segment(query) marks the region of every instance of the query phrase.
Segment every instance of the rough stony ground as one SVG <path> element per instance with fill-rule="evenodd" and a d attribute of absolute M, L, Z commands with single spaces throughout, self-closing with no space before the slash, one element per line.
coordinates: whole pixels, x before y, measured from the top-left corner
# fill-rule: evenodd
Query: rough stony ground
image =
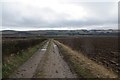
<path fill-rule="evenodd" d="M 21 66 L 14 72 L 15 73 L 11 75 L 10 78 L 32 78 L 34 74 L 39 63 L 43 56 L 46 51 L 47 45 L 48 47 L 48 41 L 43 47 L 43 48 L 38 50 L 32 57 Z"/>
<path fill-rule="evenodd" d="M 44 78 L 76 78 L 76 75 L 71 72 L 69 67 L 65 61 L 63 59 L 59 52 L 57 45 L 56 46 L 53 42 L 51 45 L 51 48 L 49 49 L 51 49 L 49 53 L 48 54 L 48 58 L 46 62 L 43 71 L 44 69 L 43 74 L 44 72 Z"/>

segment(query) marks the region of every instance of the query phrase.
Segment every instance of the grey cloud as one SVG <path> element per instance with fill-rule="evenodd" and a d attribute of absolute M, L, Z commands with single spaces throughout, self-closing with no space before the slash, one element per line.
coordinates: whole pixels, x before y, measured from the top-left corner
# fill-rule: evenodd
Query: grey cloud
<path fill-rule="evenodd" d="M 3 13 L 2 17 L 3 25 L 2 24 L 3 28 L 5 26 L 13 26 L 17 28 L 18 27 L 22 27 L 20 26 L 26 27 L 24 26 L 29 27 L 37 27 L 35 28 L 42 27 L 51 27 L 55 28 L 54 27 L 66 26 L 70 27 L 68 26 L 79 26 L 77 27 L 84 26 L 96 25 L 113 24 L 117 24 L 117 15 L 112 15 L 111 12 L 113 5 L 113 3 L 84 3 L 86 4 L 79 3 L 79 4 L 77 3 L 76 5 L 81 5 L 86 8 L 84 9 L 89 12 L 90 12 L 88 18 L 87 16 L 86 21 L 80 19 L 78 20 L 68 20 L 64 17 L 68 16 L 67 14 L 57 13 L 53 10 L 48 7 L 42 9 L 40 14 L 42 13 L 46 14 L 46 15 L 50 13 L 51 14 L 55 14 L 59 19 L 59 20 L 52 22 L 50 18 L 50 21 L 45 21 L 42 17 L 42 16 L 35 17 L 38 15 L 27 16 L 23 16 L 25 15 L 23 14 L 18 10 L 17 9 L 20 9 L 16 7 L 16 11 L 15 8 L 9 8 L 10 6 L 5 3 L 4 4 L 2 10 L 2 15 Z M 36 9 L 36 13 L 37 11 L 38 10 L 40 9 Z"/>

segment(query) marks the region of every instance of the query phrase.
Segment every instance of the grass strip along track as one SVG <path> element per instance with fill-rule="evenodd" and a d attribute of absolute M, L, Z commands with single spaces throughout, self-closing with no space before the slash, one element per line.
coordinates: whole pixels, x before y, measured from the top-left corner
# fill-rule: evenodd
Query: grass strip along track
<path fill-rule="evenodd" d="M 15 70 L 26 61 L 39 49 L 47 42 L 45 41 L 43 41 L 38 44 L 25 50 L 20 53 L 13 56 L 10 56 L 10 60 L 6 63 L 3 63 L 2 70 L 3 70 L 2 75 L 3 73 L 2 77 L 4 78 L 8 78 L 12 73 L 14 73 Z"/>
<path fill-rule="evenodd" d="M 70 67 L 72 71 L 76 73 L 78 77 L 83 78 L 117 78 L 118 76 L 118 75 L 110 70 L 106 69 L 104 66 L 100 65 L 89 59 L 85 56 L 82 54 L 72 50 L 72 49 L 68 47 L 57 41 L 54 41 L 57 45 L 60 51 L 63 56 L 63 59 L 67 62 Z"/>
<path fill-rule="evenodd" d="M 52 41 L 50 40 L 48 40 L 48 45 L 45 53 L 43 57 L 42 58 L 42 59 L 39 64 L 37 69 L 36 70 L 36 71 L 33 77 L 36 78 L 44 78 L 45 76 L 44 67 L 46 64 L 46 60 L 47 62 L 48 58 L 51 48 Z"/>
<path fill-rule="evenodd" d="M 64 61 L 62 57 L 59 53 L 59 50 L 56 44 L 54 44 L 53 39 L 50 39 L 46 52 L 42 58 L 42 60 L 41 60 L 37 70 L 36 69 L 37 73 L 35 77 L 38 78 L 76 78 L 76 75 L 72 73 L 69 67 L 65 61 Z"/>

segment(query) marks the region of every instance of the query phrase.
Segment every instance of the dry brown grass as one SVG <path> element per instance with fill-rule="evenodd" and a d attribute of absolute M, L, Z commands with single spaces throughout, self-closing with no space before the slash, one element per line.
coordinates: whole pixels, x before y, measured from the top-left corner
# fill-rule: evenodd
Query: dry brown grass
<path fill-rule="evenodd" d="M 93 36 L 89 36 L 85 37 L 75 37 L 69 38 L 71 37 L 67 38 L 66 37 L 57 39 L 55 39 L 62 43 L 68 46 L 74 50 L 75 50 L 79 52 L 84 53 L 82 54 L 86 56 L 90 59 L 93 60 L 98 63 L 103 65 L 107 68 L 111 68 L 114 72 L 119 73 L 120 73 L 120 67 L 119 67 L 120 65 L 118 60 L 120 56 L 120 50 L 118 46 L 118 44 L 120 41 L 118 37 L 107 36 L 105 37 L 95 36 L 97 37 Z"/>
<path fill-rule="evenodd" d="M 107 69 L 102 65 L 98 64 L 95 62 L 89 59 L 81 53 L 79 53 L 75 51 L 74 51 L 70 48 L 57 41 L 54 42 L 58 45 L 58 46 L 60 50 L 64 57 L 64 58 L 75 72 L 77 73 L 79 77 L 88 78 L 117 78 L 118 76 L 117 74 L 112 71 Z"/>

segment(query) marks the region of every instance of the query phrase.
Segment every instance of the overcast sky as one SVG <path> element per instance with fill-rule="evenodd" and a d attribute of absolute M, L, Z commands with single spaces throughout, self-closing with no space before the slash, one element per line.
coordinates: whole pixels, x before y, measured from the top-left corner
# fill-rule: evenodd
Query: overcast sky
<path fill-rule="evenodd" d="M 2 21 L 2 26 L 1 30 L 41 30 L 46 30 L 51 29 L 55 30 L 58 29 L 62 30 L 67 29 L 73 30 L 74 29 L 116 29 L 118 28 L 117 24 L 118 20 L 118 1 L 116 0 L 100 0 L 100 2 L 96 2 L 95 0 L 89 1 L 91 0 L 85 0 L 80 2 L 80 0 L 2 0 L 0 3 L 0 7 L 1 11 L 0 13 Z"/>

